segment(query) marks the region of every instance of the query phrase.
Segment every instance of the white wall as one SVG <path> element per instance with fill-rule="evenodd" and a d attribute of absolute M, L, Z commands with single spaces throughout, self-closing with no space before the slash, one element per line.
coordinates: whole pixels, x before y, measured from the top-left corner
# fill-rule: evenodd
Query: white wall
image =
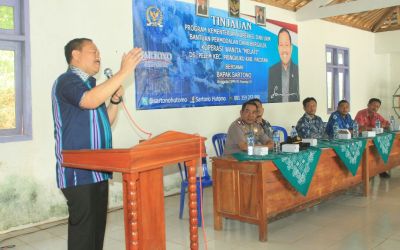
<path fill-rule="evenodd" d="M 398 46 L 400 43 L 400 30 L 396 30 L 398 31 L 390 31 L 386 32 L 376 33 L 376 38 L 375 51 L 378 53 L 391 53 L 400 52 L 400 47 Z"/>
<path fill-rule="evenodd" d="M 400 52 L 395 52 L 397 53 L 391 53 L 390 56 L 390 81 L 391 85 L 390 89 L 392 90 L 392 94 L 395 95 L 400 95 Z M 394 114 L 396 113 L 398 120 L 400 117 L 400 97 L 394 97 L 393 104 L 394 107 L 397 107 L 396 110 L 391 112 Z M 400 37 L 400 33 L 399 31 L 399 35 Z"/>
<path fill-rule="evenodd" d="M 394 87 L 399 87 L 400 85 L 400 52 L 396 53 L 391 53 L 390 56 L 390 72 L 391 72 L 390 76 L 390 80 Z"/>
<path fill-rule="evenodd" d="M 398 46 L 400 43 L 400 30 L 394 31 L 378 33 L 376 35 L 376 40 L 375 49 L 376 53 L 384 54 L 389 56 L 389 68 L 388 66 L 389 74 L 389 84 L 387 88 L 389 94 L 388 99 L 394 94 L 399 95 L 400 91 L 397 91 L 400 85 L 400 47 Z M 400 106 L 399 98 L 397 98 L 393 101 L 394 106 Z M 400 114 L 400 109 L 396 109 L 397 113 Z M 394 110 L 391 110 L 390 113 L 394 115 Z"/>
<path fill-rule="evenodd" d="M 0 210 L 0 218 L 9 218 L 8 222 L 0 221 L 0 231 L 20 225 L 44 221 L 53 217 L 58 218 L 66 214 L 64 198 L 56 187 L 53 130 L 50 95 L 52 85 L 57 76 L 67 69 L 63 53 L 63 47 L 70 39 L 78 37 L 88 37 L 93 39 L 101 51 L 103 68 L 110 67 L 116 71 L 119 65 L 121 54 L 132 47 L 133 40 L 131 8 L 131 0 L 110 1 L 106 0 L 43 0 L 30 2 L 31 28 L 32 81 L 33 141 L 0 144 L 1 159 L 0 164 L 0 190 L 14 190 L 17 202 L 10 202 L 8 210 Z M 391 76 L 390 59 L 395 60 L 399 66 L 400 56 L 390 58 L 388 54 L 375 54 L 375 34 L 318 20 L 298 23 L 299 29 L 299 48 L 300 94 L 302 99 L 308 96 L 314 96 L 319 100 L 318 113 L 325 121 L 328 117 L 326 113 L 325 64 L 325 44 L 350 48 L 351 113 L 354 117 L 357 110 L 364 108 L 369 98 L 375 96 L 383 99 L 382 112 L 386 115 L 390 110 L 391 97 L 393 85 L 389 81 Z M 126 103 L 133 116 L 139 124 L 156 135 L 167 130 L 175 130 L 191 133 L 198 133 L 209 138 L 217 132 L 225 132 L 230 123 L 238 116 L 240 107 L 234 106 L 138 111 L 134 109 L 134 86 L 132 77 L 125 82 L 126 93 L 125 97 Z M 296 122 L 303 112 L 301 103 L 290 103 L 286 104 L 265 104 L 265 116 L 271 123 L 288 127 Z M 113 127 L 115 148 L 134 146 L 140 139 L 125 115 L 121 110 L 117 124 Z M 267 6 L 267 18 L 288 22 L 295 23 L 294 13 L 273 7 Z M 117 180 L 112 186 L 111 206 L 119 205 L 121 198 L 121 185 Z M 254 1 L 241 0 L 242 14 L 254 15 Z M 210 1 L 218 7 L 227 9 L 227 1 Z M 166 178 L 167 185 L 177 185 L 178 178 Z M 206 150 L 213 156 L 214 152 L 209 139 Z M 23 207 L 26 214 L 16 212 L 15 206 Z M 105 79 L 100 73 L 98 77 L 99 82 Z M 11 201 L 13 197 L 9 195 L 5 197 Z"/>

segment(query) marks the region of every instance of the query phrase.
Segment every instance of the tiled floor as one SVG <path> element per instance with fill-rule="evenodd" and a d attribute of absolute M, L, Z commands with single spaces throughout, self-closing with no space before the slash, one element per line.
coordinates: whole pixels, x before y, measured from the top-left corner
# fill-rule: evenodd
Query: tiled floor
<path fill-rule="evenodd" d="M 204 215 L 208 249 L 226 249 L 237 250 L 242 249 L 295 250 L 320 250 L 325 249 L 332 250 L 337 249 L 350 250 L 357 249 L 396 250 L 400 249 L 400 168 L 392 170 L 392 176 L 389 180 L 376 177 L 371 182 L 372 192 L 370 197 L 362 197 L 361 192 L 361 187 L 353 189 L 346 193 L 324 202 L 314 207 L 273 222 L 269 224 L 268 242 L 264 243 L 258 241 L 258 228 L 254 225 L 224 219 L 222 231 L 214 231 L 213 227 L 212 206 L 212 189 L 208 188 L 205 192 Z M 9 245 L 16 245 L 10 249 L 27 250 L 60 250 L 67 249 L 67 224 L 55 225 L 47 225 L 26 230 L 26 234 L 5 240 L 1 240 L 12 236 L 12 234 L 0 236 L 0 248 Z M 174 250 L 189 249 L 189 240 L 187 208 L 186 215 L 183 220 L 178 220 L 179 199 L 178 195 L 165 198 L 166 212 L 166 225 L 167 249 Z M 104 250 L 115 250 L 124 249 L 123 210 L 109 212 Z M 199 237 L 203 241 L 203 233 L 199 229 Z M 200 242 L 200 249 L 204 249 L 204 241 Z"/>

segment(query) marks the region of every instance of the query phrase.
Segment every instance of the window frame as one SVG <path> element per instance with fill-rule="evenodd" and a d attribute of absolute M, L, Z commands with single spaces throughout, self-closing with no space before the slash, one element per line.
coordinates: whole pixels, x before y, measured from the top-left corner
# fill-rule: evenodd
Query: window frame
<path fill-rule="evenodd" d="M 328 69 L 327 67 L 326 77 L 327 99 L 326 98 L 327 104 L 327 110 L 334 109 L 335 103 L 333 96 L 334 88 L 334 69 L 330 68 Z M 329 86 L 328 77 L 328 73 L 331 73 L 331 86 Z"/>
<path fill-rule="evenodd" d="M 14 30 L 0 29 L 0 49 L 5 50 L 13 50 L 15 54 L 14 60 L 15 84 L 15 102 L 16 128 L 10 129 L 0 129 L 0 143 L 5 142 L 32 140 L 32 122 L 31 99 L 31 85 L 30 62 L 30 41 L 29 18 L 29 0 L 0 0 L 0 6 L 12 6 L 14 9 Z"/>
<path fill-rule="evenodd" d="M 329 114 L 337 110 L 337 104 L 342 98 L 350 102 L 350 78 L 349 55 L 349 49 L 342 47 L 330 45 L 326 45 L 325 53 L 326 67 L 326 84 L 327 91 L 326 89 L 327 101 L 327 113 Z M 328 72 L 332 72 L 332 84 L 331 95 L 332 96 L 328 97 L 329 93 L 328 86 Z M 343 93 L 339 93 L 340 88 L 339 87 L 339 74 L 343 72 Z M 339 64 L 338 61 L 339 54 L 343 54 L 343 64 Z M 328 53 L 331 53 L 331 63 L 327 63 L 327 57 Z M 333 103 L 329 104 L 327 100 L 331 99 Z M 339 97 L 343 94 L 343 98 Z"/>
<path fill-rule="evenodd" d="M 0 6 L 8 6 L 13 7 L 14 11 L 14 16 L 13 14 L 14 20 L 14 28 L 13 30 L 3 29 L 0 28 L 0 33 L 7 34 L 20 34 L 21 32 L 21 6 L 20 1 L 23 1 L 21 0 L 0 0 Z"/>

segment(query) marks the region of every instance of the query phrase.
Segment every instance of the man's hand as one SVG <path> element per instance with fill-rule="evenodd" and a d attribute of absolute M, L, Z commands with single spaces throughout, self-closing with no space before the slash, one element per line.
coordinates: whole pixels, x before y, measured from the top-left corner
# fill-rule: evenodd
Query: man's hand
<path fill-rule="evenodd" d="M 143 56 L 142 49 L 140 48 L 133 48 L 133 49 L 128 52 L 129 53 L 124 53 L 124 54 L 121 61 L 120 72 L 123 73 L 128 74 L 132 72 L 140 62 L 141 61 Z"/>
<path fill-rule="evenodd" d="M 114 101 L 119 102 L 119 97 L 123 95 L 123 90 L 121 86 L 123 82 L 132 72 L 140 62 L 143 56 L 141 48 L 134 48 L 127 53 L 123 55 L 121 63 L 121 68 L 114 76 L 107 80 L 103 83 L 98 85 L 92 89 L 86 92 L 82 99 L 80 103 L 81 108 L 88 109 L 95 109 L 104 102 L 111 97 Z"/>

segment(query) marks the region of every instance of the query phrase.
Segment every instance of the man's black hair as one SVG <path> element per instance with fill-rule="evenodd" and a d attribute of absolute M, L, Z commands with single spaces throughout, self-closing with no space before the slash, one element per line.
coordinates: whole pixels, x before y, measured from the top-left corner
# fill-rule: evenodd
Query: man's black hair
<path fill-rule="evenodd" d="M 288 29 L 284 28 L 281 28 L 278 33 L 278 44 L 279 42 L 279 35 L 284 32 L 286 32 L 288 34 L 289 38 L 290 44 L 292 44 L 291 37 L 290 33 L 289 33 Z"/>
<path fill-rule="evenodd" d="M 247 101 L 250 102 L 257 102 L 261 104 L 262 104 L 261 100 L 258 98 L 254 98 Z"/>
<path fill-rule="evenodd" d="M 84 42 L 92 42 L 92 40 L 87 38 L 77 38 L 70 41 L 66 44 L 64 48 L 65 56 L 67 62 L 69 65 L 72 59 L 72 51 L 77 50 L 81 50 L 82 47 Z"/>
<path fill-rule="evenodd" d="M 304 99 L 303 102 L 303 107 L 306 107 L 307 103 L 311 101 L 313 101 L 317 103 L 316 99 L 313 97 L 308 97 Z"/>
<path fill-rule="evenodd" d="M 371 98 L 368 103 L 369 104 L 373 103 L 374 102 L 378 102 L 381 106 L 381 100 L 377 98 Z"/>
<path fill-rule="evenodd" d="M 338 106 L 339 106 L 344 103 L 350 104 L 349 103 L 348 101 L 343 99 L 344 100 L 342 100 L 338 102 Z"/>
<path fill-rule="evenodd" d="M 244 111 L 247 105 L 254 105 L 257 109 L 257 105 L 256 102 L 250 100 L 248 101 L 247 101 L 242 104 L 242 108 L 241 111 Z"/>

